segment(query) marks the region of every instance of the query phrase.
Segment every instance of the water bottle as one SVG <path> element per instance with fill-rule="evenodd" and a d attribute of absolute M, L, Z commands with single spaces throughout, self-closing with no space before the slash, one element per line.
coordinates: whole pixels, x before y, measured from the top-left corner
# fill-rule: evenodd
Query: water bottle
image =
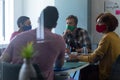
<path fill-rule="evenodd" d="M 88 50 L 86 46 L 83 46 L 82 50 L 83 49 L 82 53 L 83 51 L 83 54 L 88 54 Z"/>

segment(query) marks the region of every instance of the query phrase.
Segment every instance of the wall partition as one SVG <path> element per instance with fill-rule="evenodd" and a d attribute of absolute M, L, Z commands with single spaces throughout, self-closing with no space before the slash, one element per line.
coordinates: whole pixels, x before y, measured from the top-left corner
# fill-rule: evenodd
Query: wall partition
<path fill-rule="evenodd" d="M 13 11 L 14 13 L 13 9 L 14 9 L 13 5 L 14 7 L 13 3 L 14 4 L 13 0 L 0 0 L 0 44 L 9 43 L 9 39 L 11 35 L 11 34 L 13 31 L 14 26 L 13 28 L 14 15 L 13 17 L 14 14 Z"/>

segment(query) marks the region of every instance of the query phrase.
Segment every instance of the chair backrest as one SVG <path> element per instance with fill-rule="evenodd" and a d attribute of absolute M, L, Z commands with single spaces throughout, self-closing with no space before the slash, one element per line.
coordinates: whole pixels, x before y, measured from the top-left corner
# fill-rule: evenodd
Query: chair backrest
<path fill-rule="evenodd" d="M 5 49 L 6 48 L 0 48 L 0 57 L 1 55 Z"/>
<path fill-rule="evenodd" d="M 120 54 L 114 63 L 113 63 L 111 71 L 110 78 L 109 80 L 120 80 Z"/>
<path fill-rule="evenodd" d="M 13 64 L 2 62 L 0 64 L 0 80 L 18 80 L 20 68 L 21 68 L 21 64 Z M 38 80 L 44 80 L 42 75 L 40 73 L 39 66 L 37 64 L 33 64 L 33 65 L 35 69 L 37 74 Z"/>

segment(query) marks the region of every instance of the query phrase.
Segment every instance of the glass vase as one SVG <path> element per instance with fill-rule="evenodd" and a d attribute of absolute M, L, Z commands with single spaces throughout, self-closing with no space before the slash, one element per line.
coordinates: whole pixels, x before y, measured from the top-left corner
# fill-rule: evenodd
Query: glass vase
<path fill-rule="evenodd" d="M 25 59 L 22 61 L 24 61 L 21 67 L 19 74 L 19 80 L 37 80 L 37 74 L 32 64 L 31 65 L 31 60 L 29 59 Z"/>

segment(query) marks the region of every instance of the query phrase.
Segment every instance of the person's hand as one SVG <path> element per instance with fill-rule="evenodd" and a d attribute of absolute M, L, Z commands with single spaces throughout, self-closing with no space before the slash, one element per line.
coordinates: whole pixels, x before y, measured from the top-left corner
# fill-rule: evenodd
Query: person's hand
<path fill-rule="evenodd" d="M 81 53 L 83 49 L 81 47 L 80 49 L 76 49 L 76 52 Z"/>
<path fill-rule="evenodd" d="M 67 30 L 63 33 L 66 34 L 70 34 L 73 33 L 69 30 Z"/>
<path fill-rule="evenodd" d="M 67 48 L 65 49 L 65 53 L 70 54 L 70 50 L 71 49 Z"/>
<path fill-rule="evenodd" d="M 79 62 L 78 55 L 74 54 L 70 54 L 69 57 L 70 58 L 66 61 L 69 62 Z"/>
<path fill-rule="evenodd" d="M 91 53 L 92 51 L 92 50 L 88 48 L 88 52 Z"/>
<path fill-rule="evenodd" d="M 78 55 L 72 54 L 70 54 L 69 57 L 70 60 L 77 59 L 78 59 Z"/>
<path fill-rule="evenodd" d="M 78 48 L 80 49 L 76 49 L 76 52 L 81 53 L 83 52 L 83 48 Z M 88 50 L 88 52 L 92 52 L 91 49 L 87 48 Z"/>
<path fill-rule="evenodd" d="M 63 33 L 63 36 L 65 39 L 66 35 L 73 33 L 69 30 L 65 30 Z"/>

